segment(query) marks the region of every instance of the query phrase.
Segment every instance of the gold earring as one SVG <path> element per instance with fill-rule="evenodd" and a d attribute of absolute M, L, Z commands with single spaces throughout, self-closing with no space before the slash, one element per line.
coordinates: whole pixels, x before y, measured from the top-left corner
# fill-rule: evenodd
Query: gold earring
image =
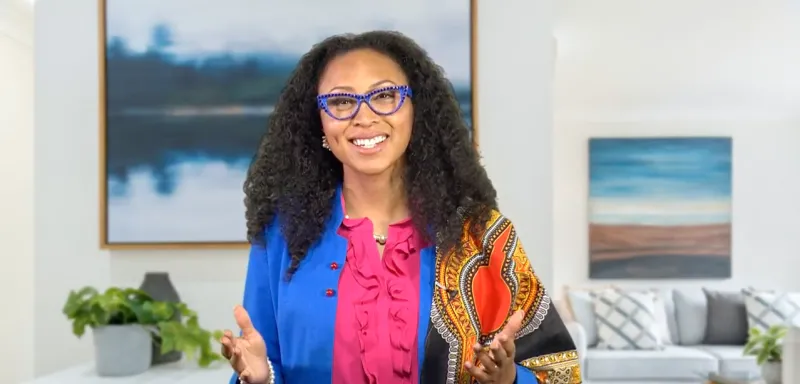
<path fill-rule="evenodd" d="M 322 139 L 322 147 L 330 151 L 330 146 L 329 144 L 326 136 L 323 136 Z"/>

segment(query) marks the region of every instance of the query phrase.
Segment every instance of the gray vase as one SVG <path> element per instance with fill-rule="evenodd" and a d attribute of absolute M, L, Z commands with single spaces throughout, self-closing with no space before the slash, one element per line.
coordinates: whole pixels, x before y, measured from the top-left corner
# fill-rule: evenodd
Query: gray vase
<path fill-rule="evenodd" d="M 95 349 L 96 371 L 99 376 L 114 377 L 138 375 L 146 371 L 151 365 L 152 354 L 151 350 L 152 342 L 151 333 L 141 325 L 133 324 L 129 325 L 112 325 L 93 328 L 93 340 Z"/>
<path fill-rule="evenodd" d="M 761 367 L 762 378 L 766 384 L 782 384 L 782 362 L 765 362 Z"/>
<path fill-rule="evenodd" d="M 141 290 L 150 295 L 153 299 L 158 301 L 176 303 L 180 302 L 180 298 L 178 293 L 171 281 L 168 273 L 164 272 L 150 272 L 145 274 L 144 279 L 140 287 Z M 160 350 L 161 338 L 154 336 L 152 346 L 152 365 L 176 362 L 182 359 L 182 353 L 179 351 L 172 351 L 162 355 Z M 181 316 L 177 313 L 173 320 L 180 321 Z"/>

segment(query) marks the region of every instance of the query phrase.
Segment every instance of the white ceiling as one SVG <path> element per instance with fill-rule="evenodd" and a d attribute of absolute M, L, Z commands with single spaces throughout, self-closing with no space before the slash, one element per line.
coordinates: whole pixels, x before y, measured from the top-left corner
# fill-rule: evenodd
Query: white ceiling
<path fill-rule="evenodd" d="M 558 49 L 556 68 L 556 107 L 559 112 L 568 114 L 615 110 L 661 110 L 684 111 L 695 109 L 721 112 L 729 111 L 792 115 L 800 115 L 800 0 L 557 0 L 556 36 Z"/>

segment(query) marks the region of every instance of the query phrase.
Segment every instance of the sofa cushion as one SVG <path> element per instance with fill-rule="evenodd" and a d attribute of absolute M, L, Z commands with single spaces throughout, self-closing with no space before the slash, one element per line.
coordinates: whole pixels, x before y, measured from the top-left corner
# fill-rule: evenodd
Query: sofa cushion
<path fill-rule="evenodd" d="M 703 288 L 708 304 L 708 315 L 706 332 L 703 345 L 744 345 L 748 337 L 747 312 L 745 307 L 744 294 L 740 291 L 714 291 Z"/>
<path fill-rule="evenodd" d="M 591 292 L 609 288 L 609 287 L 588 288 L 584 289 L 567 287 L 566 298 L 566 302 L 572 319 L 583 327 L 585 334 L 588 347 L 595 347 L 598 342 L 596 318 L 592 299 Z M 675 313 L 676 309 L 673 300 L 672 289 L 661 289 L 656 291 L 658 300 L 657 305 L 657 320 L 662 333 L 662 340 L 664 345 L 669 345 L 676 344 L 679 339 L 678 326 Z M 663 302 L 663 312 L 661 307 Z M 633 290 L 642 290 L 640 289 L 630 289 Z"/>
<path fill-rule="evenodd" d="M 698 289 L 673 290 L 673 297 L 675 308 L 675 316 L 677 324 L 679 338 L 677 344 L 684 345 L 701 345 L 706 334 L 708 310 L 707 300 L 702 290 Z"/>
<path fill-rule="evenodd" d="M 652 291 L 656 292 L 657 318 L 663 333 L 662 338 L 664 345 L 670 345 L 677 344 L 679 339 L 677 324 L 675 314 L 675 308 L 672 289 L 657 289 Z"/>
<path fill-rule="evenodd" d="M 744 346 L 712 346 L 704 345 L 695 347 L 710 354 L 719 360 L 720 374 L 740 374 L 745 373 L 756 376 L 760 375 L 760 369 L 756 362 L 755 356 L 744 356 L 743 352 Z"/>
<path fill-rule="evenodd" d="M 651 350 L 663 348 L 662 334 L 667 329 L 661 327 L 657 320 L 656 297 L 655 293 L 650 291 L 627 291 L 617 288 L 611 288 L 591 293 L 596 318 L 598 338 L 598 348 L 613 349 L 644 349 Z M 659 311 L 663 312 L 663 302 Z"/>
<path fill-rule="evenodd" d="M 795 326 L 800 326 L 800 293 L 789 293 L 769 291 L 759 291 L 752 289 L 744 289 L 742 292 L 744 296 L 744 300 L 747 313 L 748 326 L 751 328 L 757 328 L 763 332 L 772 326 L 776 325 Z"/>
<path fill-rule="evenodd" d="M 648 350 L 616 350 L 588 349 L 584 363 L 584 376 L 587 381 L 602 380 L 633 380 L 640 381 L 657 380 L 666 381 L 695 380 L 704 375 L 718 370 L 718 362 L 716 358 L 707 352 L 696 348 L 677 346 L 667 346 L 663 349 L 658 351 Z"/>
<path fill-rule="evenodd" d="M 597 329 L 591 295 L 589 290 L 568 289 L 567 294 L 567 299 L 571 312 L 573 320 L 581 325 L 585 332 L 587 346 L 591 348 L 597 345 Z"/>

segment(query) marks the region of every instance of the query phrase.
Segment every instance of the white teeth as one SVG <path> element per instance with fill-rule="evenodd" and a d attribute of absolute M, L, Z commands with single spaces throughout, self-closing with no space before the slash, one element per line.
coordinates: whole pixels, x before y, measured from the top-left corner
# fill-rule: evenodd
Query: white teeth
<path fill-rule="evenodd" d="M 360 147 L 368 149 L 373 148 L 378 144 L 386 140 L 388 136 L 382 135 L 378 136 L 368 139 L 353 139 L 352 142 L 356 145 Z"/>

